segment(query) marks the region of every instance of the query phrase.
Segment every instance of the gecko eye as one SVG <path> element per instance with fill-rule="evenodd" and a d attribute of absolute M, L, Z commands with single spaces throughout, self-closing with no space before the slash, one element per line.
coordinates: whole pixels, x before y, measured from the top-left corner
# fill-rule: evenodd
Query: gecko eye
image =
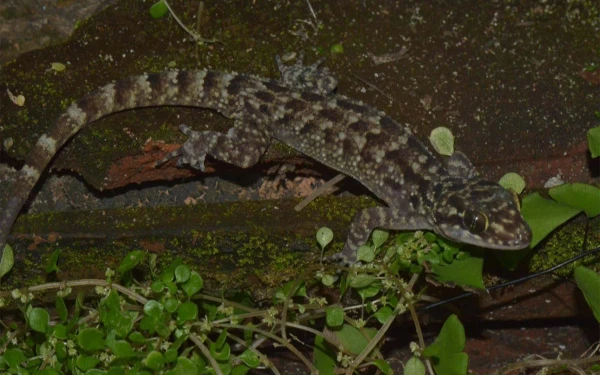
<path fill-rule="evenodd" d="M 488 219 L 486 215 L 478 211 L 466 210 L 463 214 L 463 225 L 472 233 L 478 233 L 482 232 L 486 230 L 488 226 Z"/>

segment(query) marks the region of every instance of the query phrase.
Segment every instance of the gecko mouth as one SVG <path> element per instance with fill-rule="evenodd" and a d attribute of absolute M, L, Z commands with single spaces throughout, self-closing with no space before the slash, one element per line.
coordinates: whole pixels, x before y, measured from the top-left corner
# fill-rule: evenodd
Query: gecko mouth
<path fill-rule="evenodd" d="M 469 232 L 463 228 L 444 226 L 446 225 L 436 226 L 436 232 L 449 239 L 460 243 L 464 243 L 480 247 L 497 250 L 520 250 L 526 248 L 530 245 L 532 236 L 531 231 L 526 223 L 521 223 L 518 227 L 511 230 L 506 230 L 501 233 L 482 233 L 478 234 Z"/>

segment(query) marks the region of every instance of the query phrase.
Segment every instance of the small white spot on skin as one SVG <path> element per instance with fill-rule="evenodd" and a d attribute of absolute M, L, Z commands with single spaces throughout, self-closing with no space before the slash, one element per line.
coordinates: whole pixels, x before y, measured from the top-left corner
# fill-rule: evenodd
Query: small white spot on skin
<path fill-rule="evenodd" d="M 431 174 L 433 174 L 437 173 L 438 169 L 438 167 L 434 165 L 435 166 L 431 166 L 428 170 Z"/>
<path fill-rule="evenodd" d="M 320 130 L 325 131 L 333 127 L 333 123 L 330 121 L 326 121 L 319 123 L 319 126 Z"/>
<path fill-rule="evenodd" d="M 415 162 L 414 161 L 411 165 L 412 170 L 416 173 L 420 171 L 421 167 L 421 165 Z"/>
<path fill-rule="evenodd" d="M 359 136 L 361 135 L 357 135 L 353 137 L 353 139 L 356 145 L 357 145 L 358 151 L 362 151 L 363 148 L 366 143 L 366 138 Z"/>
<path fill-rule="evenodd" d="M 148 76 L 149 75 L 146 74 L 139 76 L 137 80 L 137 85 L 140 89 L 139 90 L 145 94 L 146 95 L 147 95 L 151 94 L 152 90 L 150 83 L 148 80 Z M 112 85 L 112 89 L 114 93 L 114 85 Z"/>
<path fill-rule="evenodd" d="M 80 126 L 86 123 L 87 115 L 85 112 L 83 112 L 75 103 L 68 107 L 66 111 L 68 115 L 73 121 L 73 125 L 74 125 L 73 129 L 75 129 L 79 130 Z"/>
<path fill-rule="evenodd" d="M 338 139 L 340 140 L 344 140 L 346 137 L 346 133 L 342 132 L 339 132 L 338 135 Z"/>
<path fill-rule="evenodd" d="M 107 108 L 114 108 L 115 87 L 116 86 L 112 83 L 101 88 L 100 93 L 99 95 L 102 97 L 102 101 Z"/>
<path fill-rule="evenodd" d="M 38 139 L 37 143 L 36 148 L 40 148 L 44 150 L 45 150 L 48 155 L 54 155 L 56 151 L 56 142 L 53 138 L 49 137 L 45 134 L 44 134 Z"/>
<path fill-rule="evenodd" d="M 39 180 L 40 174 L 35 168 L 28 165 L 25 165 L 22 169 L 21 171 L 25 177 L 26 176 L 29 179 L 35 181 Z"/>
<path fill-rule="evenodd" d="M 421 164 L 427 163 L 426 162 L 427 160 L 427 156 L 423 155 L 419 155 L 418 160 Z"/>
<path fill-rule="evenodd" d="M 178 77 L 178 71 L 174 70 L 176 71 L 170 71 L 167 73 L 167 77 L 168 77 L 170 83 L 176 85 L 178 84 L 177 75 Z"/>
<path fill-rule="evenodd" d="M 490 228 L 496 233 L 504 233 L 506 232 L 504 226 L 503 226 L 498 223 L 495 222 L 490 224 Z"/>

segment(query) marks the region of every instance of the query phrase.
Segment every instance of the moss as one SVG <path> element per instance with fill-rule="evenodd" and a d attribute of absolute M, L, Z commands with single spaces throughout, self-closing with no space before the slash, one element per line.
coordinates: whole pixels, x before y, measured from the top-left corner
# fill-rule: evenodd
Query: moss
<path fill-rule="evenodd" d="M 566 261 L 578 255 L 582 252 L 584 239 L 587 239 L 587 250 L 600 246 L 600 217 L 590 220 L 588 224 L 583 217 L 560 228 L 551 234 L 549 238 L 544 242 L 540 250 L 535 253 L 530 262 L 529 272 L 533 273 L 545 270 L 552 266 Z M 596 270 L 600 270 L 600 257 L 595 256 L 568 265 L 556 271 L 555 274 L 563 277 L 571 275 L 573 268 L 579 265 L 584 264 L 591 266 Z M 587 237 L 586 236 L 586 226 L 589 226 Z"/>

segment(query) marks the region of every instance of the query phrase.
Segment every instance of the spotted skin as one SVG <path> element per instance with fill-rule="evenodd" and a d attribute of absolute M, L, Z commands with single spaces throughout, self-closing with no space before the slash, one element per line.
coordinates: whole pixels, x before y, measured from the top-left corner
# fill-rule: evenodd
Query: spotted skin
<path fill-rule="evenodd" d="M 401 230 L 431 230 L 451 240 L 496 249 L 512 250 L 527 247 L 531 239 L 531 232 L 519 213 L 517 204 L 509 193 L 498 185 L 478 178 L 472 165 L 463 154 L 457 153 L 443 165 L 411 132 L 409 127 L 400 125 L 384 113 L 359 101 L 332 93 L 338 82 L 325 68 L 318 68 L 321 61 L 309 66 L 303 66 L 300 57 L 295 65 L 286 66 L 277 58 L 282 79 L 272 80 L 246 75 L 209 70 L 191 71 L 174 71 L 132 77 L 102 87 L 72 104 L 59 118 L 55 127 L 39 138 L 14 185 L 0 217 L 0 249 L 5 244 L 13 223 L 41 174 L 66 141 L 87 125 L 104 116 L 129 109 L 156 106 L 185 106 L 212 109 L 233 120 L 233 127 L 226 134 L 210 131 L 195 131 L 183 124 L 179 127 L 189 140 L 162 161 L 178 156 L 178 165 L 187 165 L 204 171 L 205 155 L 245 168 L 256 164 L 274 137 L 312 158 L 359 181 L 388 206 L 362 210 L 351 224 L 344 249 L 337 257 L 349 263 L 356 261 L 356 249 L 366 241 L 374 228 Z"/>

